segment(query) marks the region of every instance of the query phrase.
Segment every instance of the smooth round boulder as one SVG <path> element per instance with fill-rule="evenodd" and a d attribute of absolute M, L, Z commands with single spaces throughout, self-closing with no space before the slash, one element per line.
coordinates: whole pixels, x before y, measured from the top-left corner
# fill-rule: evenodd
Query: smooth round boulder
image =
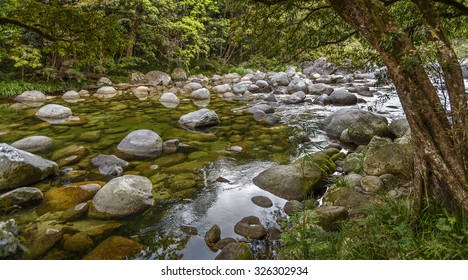
<path fill-rule="evenodd" d="M 362 189 L 367 192 L 376 192 L 382 188 L 383 187 L 383 183 L 381 179 L 379 177 L 375 176 L 366 176 L 362 178 L 360 182 Z"/>
<path fill-rule="evenodd" d="M 272 200 L 267 197 L 263 196 L 254 196 L 256 197 L 252 197 L 251 200 L 255 205 L 265 208 L 269 208 L 273 206 Z"/>
<path fill-rule="evenodd" d="M 289 79 L 288 75 L 284 72 L 280 72 L 275 74 L 271 77 L 271 81 L 275 82 L 277 85 L 282 86 L 288 86 L 289 84 Z"/>
<path fill-rule="evenodd" d="M 152 85 L 159 85 L 166 86 L 170 84 L 172 79 L 171 80 L 171 76 L 163 72 L 159 71 L 149 71 L 145 76 L 147 82 Z"/>
<path fill-rule="evenodd" d="M 142 100 L 146 100 L 149 94 L 149 88 L 145 86 L 139 86 L 133 90 L 134 95 L 139 99 Z"/>
<path fill-rule="evenodd" d="M 346 90 L 334 90 L 330 95 L 331 103 L 336 106 L 346 106 L 353 105 L 357 104 L 357 97 L 353 94 L 350 93 Z"/>
<path fill-rule="evenodd" d="M 92 218 L 119 218 L 137 214 L 151 207 L 154 203 L 152 192 L 152 184 L 150 180 L 143 176 L 131 175 L 125 175 L 113 179 L 103 186 L 96 194 L 93 199 L 88 215 Z"/>
<path fill-rule="evenodd" d="M 142 157 L 146 157 L 153 158 L 159 156 L 162 151 L 162 140 L 160 136 L 155 132 L 147 129 L 137 130 L 130 133 L 118 144 L 117 149 L 122 152 L 132 155 Z"/>
<path fill-rule="evenodd" d="M 48 150 L 52 145 L 52 139 L 48 137 L 44 136 L 32 136 L 16 141 L 10 145 L 18 149 L 32 153 L 36 152 L 40 152 Z"/>
<path fill-rule="evenodd" d="M 212 88 L 212 91 L 215 93 L 219 94 L 223 94 L 231 91 L 231 86 L 228 84 L 221 84 L 223 85 L 219 85 Z"/>
<path fill-rule="evenodd" d="M 284 208 L 285 213 L 290 216 L 294 215 L 300 212 L 304 209 L 304 205 L 300 201 L 294 200 L 290 200 L 285 203 Z"/>
<path fill-rule="evenodd" d="M 121 175 L 123 171 L 123 167 L 124 167 L 128 166 L 128 162 L 119 158 L 114 155 L 108 155 L 100 154 L 92 159 L 91 161 L 93 165 L 98 167 L 99 169 L 100 174 L 112 176 L 119 176 Z"/>
<path fill-rule="evenodd" d="M 166 103 L 179 104 L 180 102 L 179 98 L 173 93 L 171 92 L 166 92 L 160 97 L 159 102 L 164 103 Z"/>
<path fill-rule="evenodd" d="M 180 125 L 185 127 L 192 128 L 196 128 L 216 125 L 220 124 L 220 122 L 218 116 L 215 111 L 204 108 L 197 111 L 189 113 L 180 117 L 179 121 L 178 121 Z"/>
<path fill-rule="evenodd" d="M 366 114 L 361 116 L 361 118 L 350 125 L 347 129 L 350 142 L 351 142 L 357 145 L 365 145 L 369 143 L 374 136 L 389 137 L 392 135 L 388 127 L 388 122 L 386 118 L 382 117 L 372 114 Z"/>
<path fill-rule="evenodd" d="M 322 83 L 317 83 L 319 84 L 312 84 L 308 85 L 307 90 L 308 88 L 308 93 L 314 95 L 320 95 L 324 94 L 329 95 L 334 91 L 333 87 L 330 86 Z"/>
<path fill-rule="evenodd" d="M 242 94 L 247 91 L 248 91 L 253 82 L 250 81 L 243 81 L 234 85 L 232 89 L 235 94 Z"/>
<path fill-rule="evenodd" d="M 61 105 L 55 104 L 49 104 L 44 106 L 37 111 L 35 115 L 40 118 L 47 119 L 66 119 L 72 115 L 72 110 L 69 108 Z"/>
<path fill-rule="evenodd" d="M 63 245 L 63 249 L 68 252 L 81 254 L 86 253 L 91 250 L 94 246 L 94 242 L 93 241 L 87 234 L 82 232 L 79 232 L 75 234 L 66 239 Z"/>
<path fill-rule="evenodd" d="M 96 91 L 95 95 L 96 97 L 105 99 L 107 98 L 111 98 L 117 95 L 118 92 L 117 91 L 114 87 L 108 86 L 103 86 Z"/>
<path fill-rule="evenodd" d="M 46 95 L 40 91 L 34 90 L 30 90 L 32 91 L 26 91 L 19 95 L 14 98 L 15 101 L 23 103 L 42 103 L 46 101 Z"/>
<path fill-rule="evenodd" d="M 210 93 L 208 89 L 204 88 L 200 88 L 200 89 L 195 90 L 191 93 L 190 97 L 195 100 L 203 100 L 210 99 Z"/>
<path fill-rule="evenodd" d="M 86 255 L 83 259 L 86 260 L 123 260 L 134 257 L 143 251 L 146 247 L 142 244 L 133 240 L 119 236 L 111 236 L 102 242 Z"/>
<path fill-rule="evenodd" d="M 67 101 L 75 101 L 79 99 L 80 99 L 80 94 L 77 92 L 73 90 L 65 92 L 62 96 L 62 100 L 63 99 Z"/>
<path fill-rule="evenodd" d="M 307 92 L 308 88 L 307 85 L 306 80 L 305 80 L 301 78 L 295 78 L 289 83 L 288 87 L 288 91 L 291 93 L 300 92 L 300 91 L 305 92 Z"/>

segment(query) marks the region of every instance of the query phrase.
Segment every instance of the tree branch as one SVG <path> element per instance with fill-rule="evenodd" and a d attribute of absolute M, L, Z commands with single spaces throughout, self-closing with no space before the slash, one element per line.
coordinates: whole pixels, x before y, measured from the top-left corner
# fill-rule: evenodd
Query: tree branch
<path fill-rule="evenodd" d="M 464 16 L 468 16 L 468 6 L 465 5 L 465 4 L 458 2 L 455 0 L 432 0 L 435 2 L 441 3 L 452 7 L 456 9 L 459 14 Z"/>
<path fill-rule="evenodd" d="M 17 20 L 9 18 L 1 17 L 0 18 L 0 25 L 12 25 L 20 27 L 34 32 L 38 34 L 45 39 L 49 40 L 50 41 L 69 41 L 69 40 L 62 38 L 58 38 L 51 35 L 45 32 L 39 28 L 34 26 L 29 25 Z"/>

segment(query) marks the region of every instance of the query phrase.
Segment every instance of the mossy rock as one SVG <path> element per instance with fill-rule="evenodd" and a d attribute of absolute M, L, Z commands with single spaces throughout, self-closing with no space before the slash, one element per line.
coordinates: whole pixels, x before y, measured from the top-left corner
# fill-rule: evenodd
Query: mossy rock
<path fill-rule="evenodd" d="M 94 243 L 92 239 L 86 234 L 82 232 L 79 232 L 67 238 L 64 243 L 63 248 L 65 251 L 73 253 L 83 254 L 88 252 L 94 247 Z"/>
<path fill-rule="evenodd" d="M 158 188 L 160 189 L 153 189 L 152 191 L 153 197 L 155 201 L 162 201 L 167 200 L 171 198 L 172 198 L 172 194 L 168 189 L 162 188 Z"/>
<path fill-rule="evenodd" d="M 220 254 L 218 254 L 215 258 L 215 260 L 253 260 L 253 256 L 251 251 L 247 243 L 243 242 L 231 242 L 224 247 Z"/>
<path fill-rule="evenodd" d="M 188 155 L 188 159 L 191 160 L 195 160 L 200 158 L 207 157 L 209 154 L 207 152 L 203 151 L 195 151 L 197 152 L 193 152 Z"/>
<path fill-rule="evenodd" d="M 59 159 L 71 156 L 78 156 L 81 158 L 86 156 L 89 154 L 89 150 L 86 147 L 78 145 L 71 145 L 66 147 L 65 147 L 56 151 L 52 154 L 51 159 L 55 161 Z"/>
<path fill-rule="evenodd" d="M 133 258 L 141 252 L 147 247 L 142 244 L 137 242 L 130 239 L 119 236 L 111 236 L 102 242 L 82 259 L 87 260 L 120 260 L 129 259 Z"/>
<path fill-rule="evenodd" d="M 102 134 L 100 130 L 96 130 L 94 131 L 90 131 L 84 132 L 79 135 L 77 139 L 78 141 L 89 142 L 95 142 L 99 140 L 101 138 Z"/>
<path fill-rule="evenodd" d="M 196 172 L 200 170 L 204 167 L 205 163 L 204 162 L 196 161 L 190 161 L 182 163 L 175 165 L 174 165 L 165 169 L 166 172 L 169 172 L 175 174 L 187 173 L 192 172 Z"/>
<path fill-rule="evenodd" d="M 182 163 L 186 160 L 187 156 L 185 154 L 181 153 L 177 153 L 173 154 L 165 155 L 161 156 L 152 162 L 154 164 L 159 166 L 160 167 L 166 167 L 176 165 Z"/>
<path fill-rule="evenodd" d="M 339 160 L 342 160 L 346 158 L 346 154 L 339 152 L 341 153 L 335 154 L 332 156 L 331 155 L 331 159 L 334 163 L 335 162 Z"/>
<path fill-rule="evenodd" d="M 86 219 L 87 220 L 82 220 L 67 224 L 67 229 L 63 228 L 64 232 L 66 230 L 74 233 L 78 232 L 82 232 L 93 238 L 104 238 L 110 235 L 117 230 L 123 226 L 124 223 L 110 220 L 106 221 L 102 220 Z"/>
<path fill-rule="evenodd" d="M 188 189 L 173 193 L 172 196 L 175 198 L 183 199 L 192 198 L 195 194 L 197 190 L 196 188 L 190 188 Z"/>

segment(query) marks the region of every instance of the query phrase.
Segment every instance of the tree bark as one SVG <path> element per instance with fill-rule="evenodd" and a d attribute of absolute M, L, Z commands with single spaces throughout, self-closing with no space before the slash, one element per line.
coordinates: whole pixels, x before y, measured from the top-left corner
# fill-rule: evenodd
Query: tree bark
<path fill-rule="evenodd" d="M 411 40 L 401 29 L 382 3 L 376 0 L 328 0 L 336 13 L 354 28 L 360 32 L 378 52 L 387 66 L 396 88 L 411 129 L 414 148 L 415 165 L 413 177 L 414 181 L 416 209 L 420 209 L 423 196 L 428 192 L 444 202 L 448 206 L 455 206 L 464 210 L 468 213 L 468 183 L 463 156 L 453 156 L 460 150 L 457 146 L 461 140 L 460 135 L 453 133 L 453 127 L 448 118 L 435 89 L 418 56 L 415 46 Z M 459 91 L 452 91 L 454 96 L 450 96 L 450 100 L 453 106 L 460 106 L 462 115 L 466 113 L 466 104 L 462 105 L 456 101 L 462 98 Z M 449 82 L 463 83 L 463 79 L 458 80 L 457 74 L 449 71 L 448 76 L 455 74 Z M 468 126 L 466 120 L 461 123 L 452 125 Z M 444 68 L 444 72 L 448 70 Z"/>

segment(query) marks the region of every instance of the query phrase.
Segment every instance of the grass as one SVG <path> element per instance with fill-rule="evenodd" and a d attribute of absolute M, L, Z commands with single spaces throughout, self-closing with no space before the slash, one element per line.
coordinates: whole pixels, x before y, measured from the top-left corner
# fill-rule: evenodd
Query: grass
<path fill-rule="evenodd" d="M 293 219 L 295 225 L 288 228 L 282 236 L 283 248 L 282 256 L 291 259 L 358 259 L 362 260 L 385 259 L 411 260 L 415 259 L 434 260 L 468 259 L 468 220 L 464 214 L 456 215 L 450 214 L 442 207 L 433 202 L 431 209 L 425 209 L 418 217 L 415 227 L 412 226 L 412 203 L 411 199 L 396 201 L 387 199 L 383 205 L 378 205 L 371 209 L 368 216 L 348 221 L 342 223 L 342 230 L 338 232 L 326 232 L 316 228 L 315 221 L 309 220 L 304 223 L 298 218 Z"/>
<path fill-rule="evenodd" d="M 48 93 L 59 91 L 64 91 L 72 89 L 79 89 L 82 87 L 82 83 L 76 82 L 63 82 L 59 83 L 55 82 L 29 82 L 18 80 L 13 80 L 11 81 L 0 81 L 0 97 L 9 97 L 18 95 L 27 90 L 38 90 L 43 92 Z"/>

